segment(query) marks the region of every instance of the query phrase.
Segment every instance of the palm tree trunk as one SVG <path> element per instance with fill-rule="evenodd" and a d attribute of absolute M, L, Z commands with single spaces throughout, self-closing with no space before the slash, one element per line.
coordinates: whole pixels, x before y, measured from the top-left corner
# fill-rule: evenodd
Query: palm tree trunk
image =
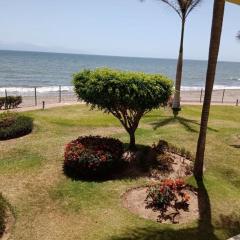
<path fill-rule="evenodd" d="M 185 21 L 186 23 L 184 16 L 182 20 L 181 38 L 180 44 L 179 55 L 178 59 L 176 75 L 175 90 L 174 98 L 173 103 L 172 109 L 175 110 L 177 114 L 180 109 L 180 99 L 181 83 L 182 79 L 183 63 L 183 53 L 184 39 L 185 25 Z"/>
<path fill-rule="evenodd" d="M 205 149 L 207 129 L 209 114 L 210 110 L 212 93 L 215 77 L 217 63 L 219 51 L 222 29 L 224 13 L 225 4 L 225 0 L 214 0 L 213 18 L 212 23 L 211 39 L 210 44 L 209 57 L 205 88 L 205 94 L 203 106 L 202 111 L 200 131 L 198 141 L 197 147 L 196 158 L 194 168 L 194 175 L 197 180 L 202 180 L 203 174 L 203 169 Z"/>

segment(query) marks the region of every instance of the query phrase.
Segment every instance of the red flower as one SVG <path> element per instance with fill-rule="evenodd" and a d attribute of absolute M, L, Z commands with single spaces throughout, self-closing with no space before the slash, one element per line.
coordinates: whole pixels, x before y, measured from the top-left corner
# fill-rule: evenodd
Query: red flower
<path fill-rule="evenodd" d="M 176 178 L 175 183 L 177 187 L 181 187 L 185 185 L 183 184 L 185 184 L 183 179 L 177 179 Z"/>
<path fill-rule="evenodd" d="M 190 195 L 189 195 L 186 193 L 184 193 L 183 199 L 186 203 L 187 202 L 190 200 Z"/>

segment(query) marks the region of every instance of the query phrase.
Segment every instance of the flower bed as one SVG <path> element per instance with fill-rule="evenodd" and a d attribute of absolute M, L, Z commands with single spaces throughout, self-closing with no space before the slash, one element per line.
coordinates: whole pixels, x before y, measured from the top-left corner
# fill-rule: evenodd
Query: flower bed
<path fill-rule="evenodd" d="M 5 112 L 5 113 L 0 114 L 0 140 L 5 140 L 20 137 L 28 134 L 31 133 L 31 132 L 33 128 L 33 122 L 32 118 L 24 116 L 22 116 L 16 113 Z"/>
<path fill-rule="evenodd" d="M 175 217 L 180 214 L 180 210 L 185 211 L 189 211 L 189 207 L 190 195 L 186 192 L 186 188 L 187 186 L 183 180 L 179 179 L 174 180 L 170 179 L 164 179 L 160 184 L 151 186 L 147 189 L 146 206 L 146 208 L 150 208 L 154 210 L 154 211 L 158 211 L 160 212 L 159 219 L 160 222 L 169 220 L 173 223 L 176 223 Z M 169 214 L 169 209 L 172 209 L 171 214 Z"/>
<path fill-rule="evenodd" d="M 64 170 L 67 175 L 76 178 L 84 178 L 89 179 L 102 178 L 106 178 L 108 177 L 121 166 L 122 162 L 121 158 L 123 153 L 123 144 L 118 140 L 111 138 L 106 138 L 98 136 L 84 136 L 86 137 L 81 137 L 71 142 L 66 146 L 65 151 Z"/>
<path fill-rule="evenodd" d="M 141 217 L 162 223 L 173 224 L 185 224 L 198 219 L 199 217 L 198 203 L 197 190 L 190 186 L 184 183 L 184 181 L 180 179 L 175 180 L 167 179 L 158 184 L 154 183 L 155 184 L 149 186 L 143 187 L 134 188 L 127 191 L 123 196 L 123 206 L 133 213 Z"/>

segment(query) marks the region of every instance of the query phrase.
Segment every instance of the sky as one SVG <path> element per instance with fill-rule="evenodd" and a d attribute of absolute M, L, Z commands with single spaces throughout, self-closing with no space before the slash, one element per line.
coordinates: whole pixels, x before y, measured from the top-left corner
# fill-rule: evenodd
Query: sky
<path fill-rule="evenodd" d="M 143 3 L 137 0 L 22 0 L 0 0 L 0 49 L 61 52 L 105 55 L 168 58 L 177 58 L 180 38 L 180 19 L 174 11 L 165 4 L 157 0 L 145 0 Z M 209 46 L 213 4 L 213 0 L 203 0 L 199 7 L 194 10 L 189 17 L 186 25 L 185 46 L 185 52 L 184 54 L 186 59 L 207 59 Z M 236 61 L 240 62 L 240 42 L 235 37 L 240 28 L 240 6 L 227 3 L 226 7 L 220 55 L 220 60 L 227 61 Z"/>

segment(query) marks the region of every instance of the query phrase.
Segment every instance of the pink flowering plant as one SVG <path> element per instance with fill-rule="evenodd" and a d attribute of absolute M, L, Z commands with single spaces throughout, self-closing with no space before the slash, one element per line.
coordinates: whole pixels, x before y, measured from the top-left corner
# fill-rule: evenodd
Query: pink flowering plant
<path fill-rule="evenodd" d="M 64 162 L 64 166 L 65 172 L 79 178 L 87 178 L 106 177 L 110 174 L 119 166 L 123 152 L 123 144 L 118 140 L 111 138 L 106 138 L 98 136 L 84 136 L 86 137 L 81 137 L 71 142 L 67 145 L 65 149 Z"/>

